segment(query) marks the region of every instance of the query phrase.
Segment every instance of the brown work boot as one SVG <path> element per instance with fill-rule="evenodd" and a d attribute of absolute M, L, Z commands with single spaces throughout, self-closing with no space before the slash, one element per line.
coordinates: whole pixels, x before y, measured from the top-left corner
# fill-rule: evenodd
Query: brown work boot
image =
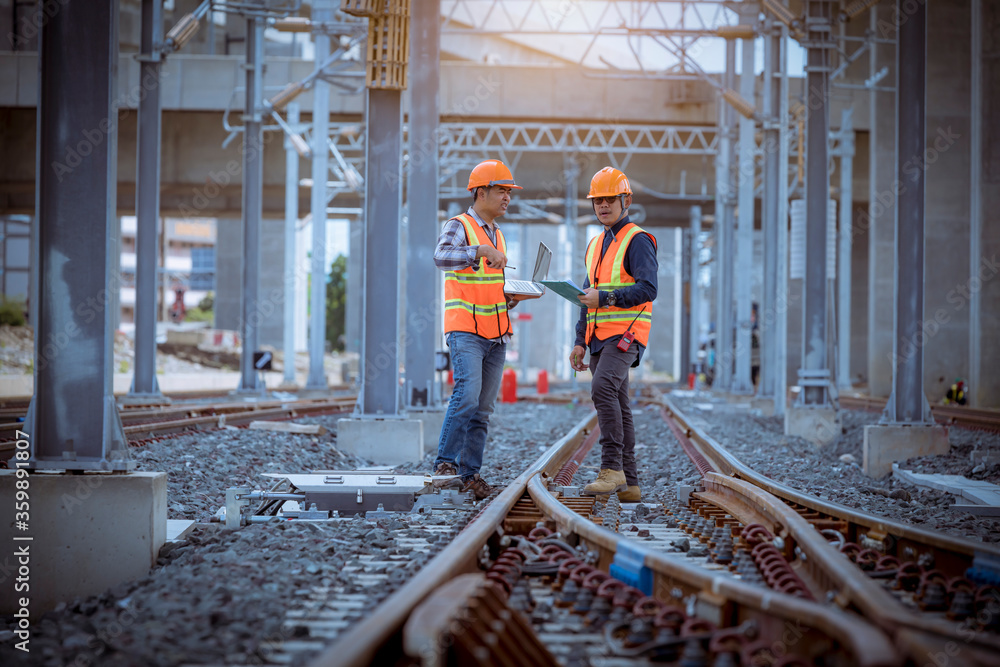
<path fill-rule="evenodd" d="M 449 462 L 443 462 L 437 466 L 432 474 L 436 478 L 432 482 L 432 486 L 437 489 L 448 488 L 458 489 L 461 485 L 461 480 L 457 477 L 458 473 L 456 466 Z"/>
<path fill-rule="evenodd" d="M 589 495 L 596 495 L 609 494 L 620 490 L 625 491 L 627 484 L 623 471 L 619 470 L 601 469 L 597 479 L 583 488 L 582 493 Z"/>
<path fill-rule="evenodd" d="M 641 491 L 639 485 L 628 485 L 627 489 L 618 491 L 617 495 L 620 502 L 636 503 L 641 502 Z"/>
<path fill-rule="evenodd" d="M 477 472 L 462 485 L 462 492 L 472 492 L 477 500 L 484 499 L 492 495 L 495 489 L 484 480 L 483 480 Z"/>

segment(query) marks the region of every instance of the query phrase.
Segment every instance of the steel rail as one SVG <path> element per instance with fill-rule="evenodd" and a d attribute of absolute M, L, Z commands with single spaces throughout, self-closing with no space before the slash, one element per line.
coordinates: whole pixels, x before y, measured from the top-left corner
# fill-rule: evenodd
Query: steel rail
<path fill-rule="evenodd" d="M 596 412 L 581 421 L 566 435 L 516 478 L 446 547 L 425 566 L 416 577 L 383 601 L 376 610 L 344 632 L 311 663 L 311 667 L 360 667 L 372 664 L 391 664 L 377 659 L 382 651 L 395 651 L 397 656 L 402 654 L 401 631 L 412 610 L 430 594 L 460 573 L 475 571 L 479 554 L 483 546 L 502 524 L 504 519 L 524 493 L 529 480 L 543 474 L 554 475 L 570 457 L 596 423 Z"/>
<path fill-rule="evenodd" d="M 659 400 L 670 414 L 680 422 L 702 454 L 713 463 L 719 471 L 726 475 L 743 479 L 787 502 L 795 503 L 819 513 L 831 515 L 846 521 L 851 527 L 847 539 L 855 542 L 863 534 L 873 540 L 884 541 L 886 537 L 891 537 L 896 551 L 901 552 L 906 548 L 931 548 L 939 562 L 957 561 L 945 567 L 969 567 L 977 553 L 987 554 L 994 558 L 1000 558 L 1000 548 L 982 543 L 950 536 L 867 514 L 846 506 L 816 498 L 773 480 L 752 470 L 727 451 L 719 446 L 700 428 L 688 424 L 682 413 L 668 396 Z"/>
<path fill-rule="evenodd" d="M 797 546 L 805 556 L 802 567 L 820 594 L 833 591 L 837 605 L 854 608 L 893 636 L 908 628 L 941 640 L 959 640 L 985 651 L 1000 651 L 1000 637 L 978 633 L 971 639 L 961 625 L 912 613 L 880 585 L 833 548 L 814 526 L 786 503 L 790 502 L 844 521 L 851 527 L 847 539 L 859 534 L 858 525 L 868 530 L 868 538 L 884 543 L 885 536 L 893 536 L 892 546 L 897 554 L 902 552 L 901 543 L 917 548 L 932 547 L 936 561 L 942 569 L 957 568 L 963 573 L 977 553 L 1000 555 L 1000 550 L 986 545 L 938 534 L 860 513 L 856 510 L 808 496 L 767 478 L 749 469 L 698 428 L 691 426 L 669 398 L 663 396 L 661 404 L 686 430 L 696 448 L 723 472 L 704 474 L 705 491 L 696 495 L 725 509 L 746 523 L 761 523 L 785 541 L 785 549 L 790 554 Z M 954 562 L 956 551 L 963 557 Z M 953 561 L 943 568 L 939 563 Z"/>
<path fill-rule="evenodd" d="M 966 428 L 980 429 L 1000 432 L 1000 410 L 987 408 L 980 408 L 957 405 L 931 405 L 931 410 L 933 417 L 938 423 Z M 872 411 L 879 411 L 884 410 L 886 403 L 885 399 L 862 396 L 841 396 L 839 399 L 841 406 L 856 409 Z"/>
<path fill-rule="evenodd" d="M 734 615 L 742 619 L 778 617 L 787 623 L 800 623 L 821 631 L 849 649 L 860 666 L 901 665 L 901 659 L 889 638 L 863 619 L 819 604 L 745 583 L 728 576 L 712 573 L 665 556 L 630 541 L 629 551 L 641 554 L 643 564 L 654 573 L 653 591 L 656 598 L 667 599 L 672 589 L 679 588 L 687 594 L 698 594 L 704 607 L 717 607 L 721 617 L 726 601 L 735 602 L 741 608 Z M 537 476 L 529 479 L 527 491 L 540 511 L 554 519 L 564 540 L 570 535 L 577 536 L 600 553 L 599 563 L 603 570 L 609 566 L 625 537 L 591 522 L 562 505 L 548 490 L 544 481 Z"/>

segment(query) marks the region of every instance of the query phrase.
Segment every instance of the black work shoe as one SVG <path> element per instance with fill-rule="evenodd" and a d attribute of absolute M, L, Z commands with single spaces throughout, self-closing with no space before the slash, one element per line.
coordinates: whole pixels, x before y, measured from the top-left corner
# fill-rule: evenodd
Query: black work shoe
<path fill-rule="evenodd" d="M 495 489 L 484 480 L 477 473 L 463 483 L 462 488 L 462 492 L 472 492 L 477 500 L 481 500 L 486 498 L 493 494 Z"/>
<path fill-rule="evenodd" d="M 432 474 L 436 478 L 432 482 L 432 486 L 437 489 L 448 488 L 458 489 L 462 484 L 456 467 L 453 463 L 447 462 L 442 462 L 437 466 Z"/>

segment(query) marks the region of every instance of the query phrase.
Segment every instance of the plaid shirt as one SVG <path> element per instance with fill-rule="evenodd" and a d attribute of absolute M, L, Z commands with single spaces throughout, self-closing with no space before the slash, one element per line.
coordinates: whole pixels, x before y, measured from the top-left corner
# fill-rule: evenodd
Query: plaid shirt
<path fill-rule="evenodd" d="M 479 245 L 469 246 L 463 223 L 455 217 L 447 221 L 439 238 L 434 253 L 434 261 L 436 266 L 443 271 L 457 271 L 470 267 L 479 270 L 479 260 L 476 256 Z M 496 236 L 496 226 L 486 224 L 471 206 L 466 212 L 482 227 L 486 230 L 488 236 L 495 242 Z M 505 344 L 509 342 L 511 335 L 505 335 L 499 339 L 495 339 Z M 508 311 L 515 306 L 508 301 Z"/>
<path fill-rule="evenodd" d="M 470 267 L 479 270 L 479 261 L 476 257 L 478 246 L 469 246 L 463 223 L 455 217 L 447 221 L 438 240 L 434 255 L 435 266 L 444 271 L 457 271 Z M 486 229 L 488 236 L 495 241 L 496 235 L 495 226 L 487 225 L 474 210 L 471 206 L 466 213 L 471 216 L 482 227 Z"/>

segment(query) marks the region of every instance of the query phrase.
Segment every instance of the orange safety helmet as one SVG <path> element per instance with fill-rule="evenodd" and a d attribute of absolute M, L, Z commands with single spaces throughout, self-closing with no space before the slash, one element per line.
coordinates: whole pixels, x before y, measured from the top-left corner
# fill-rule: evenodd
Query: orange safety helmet
<path fill-rule="evenodd" d="M 603 197 L 623 195 L 632 195 L 632 191 L 628 180 L 625 174 L 620 170 L 610 167 L 605 167 L 596 173 L 592 179 L 588 199 Z"/>
<path fill-rule="evenodd" d="M 490 187 L 495 185 L 499 185 L 509 187 L 513 189 L 523 189 L 522 187 L 515 184 L 511 171 L 502 161 L 492 159 L 484 161 L 479 164 L 470 172 L 469 183 L 467 189 L 471 191 L 479 187 Z"/>

